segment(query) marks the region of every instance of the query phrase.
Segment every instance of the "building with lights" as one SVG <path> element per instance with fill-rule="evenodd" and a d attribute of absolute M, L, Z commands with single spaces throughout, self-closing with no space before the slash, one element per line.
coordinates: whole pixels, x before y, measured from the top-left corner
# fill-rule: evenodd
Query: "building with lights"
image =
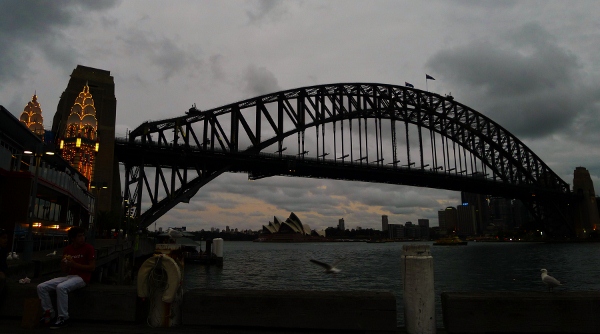
<path fill-rule="evenodd" d="M 66 153 L 65 158 L 74 166 L 81 170 L 90 177 L 90 187 L 97 198 L 97 211 L 110 213 L 115 217 L 120 217 L 121 207 L 121 194 L 118 161 L 115 160 L 114 153 L 116 110 L 115 85 L 114 80 L 109 71 L 78 65 L 73 71 L 66 88 L 62 94 L 53 118 L 52 131 L 56 137 L 56 142 L 64 141 L 62 152 Z M 77 149 L 77 138 L 81 138 L 81 148 Z M 103 185 L 100 188 L 94 185 Z"/>
<path fill-rule="evenodd" d="M 92 180 L 94 171 L 95 157 L 99 149 L 99 145 L 97 134 L 97 125 L 96 112 L 93 98 L 89 90 L 87 83 L 76 99 L 66 123 L 66 128 L 64 133 L 64 137 L 59 139 L 59 147 L 61 156 L 89 180 Z"/>
<path fill-rule="evenodd" d="M 41 110 L 35 96 L 26 108 L 23 115 L 18 119 L 0 105 L 0 218 L 0 228 L 8 231 L 10 248 L 18 253 L 23 253 L 26 236 L 30 230 L 37 250 L 46 248 L 55 249 L 65 240 L 66 232 L 71 226 L 80 226 L 87 228 L 90 221 L 90 212 L 94 202 L 94 198 L 87 189 L 88 181 L 85 176 L 58 155 L 53 153 L 54 146 L 43 141 L 40 129 L 41 121 Z"/>
<path fill-rule="evenodd" d="M 26 105 L 20 117 L 20 121 L 25 124 L 27 128 L 41 139 L 43 139 L 45 132 L 43 125 L 43 121 L 42 110 L 40 104 L 37 100 L 37 96 L 38 95 L 34 94 L 31 101 Z"/>

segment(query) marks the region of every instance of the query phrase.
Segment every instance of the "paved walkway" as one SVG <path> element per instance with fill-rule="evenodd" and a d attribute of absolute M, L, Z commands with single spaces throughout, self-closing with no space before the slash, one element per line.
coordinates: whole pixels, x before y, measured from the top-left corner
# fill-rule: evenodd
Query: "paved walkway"
<path fill-rule="evenodd" d="M 337 334 L 346 333 L 350 334 L 363 332 L 334 331 L 296 330 L 267 329 L 269 328 L 256 329 L 246 328 L 217 328 L 197 326 L 183 326 L 167 328 L 153 328 L 143 324 L 117 323 L 101 323 L 79 322 L 73 321 L 66 327 L 56 331 L 46 328 L 25 329 L 21 327 L 21 323 L 19 319 L 0 319 L 0 326 L 2 334 L 40 333 L 44 332 L 61 333 L 102 334 L 167 334 L 171 333 L 192 334 L 204 333 L 211 334 L 257 334 L 261 333 L 270 334 L 311 334 L 315 333 L 320 334 L 328 333 Z M 389 334 L 402 334 L 406 333 L 405 328 L 400 328 L 395 332 Z M 438 328 L 437 333 L 442 334 L 446 332 Z"/>

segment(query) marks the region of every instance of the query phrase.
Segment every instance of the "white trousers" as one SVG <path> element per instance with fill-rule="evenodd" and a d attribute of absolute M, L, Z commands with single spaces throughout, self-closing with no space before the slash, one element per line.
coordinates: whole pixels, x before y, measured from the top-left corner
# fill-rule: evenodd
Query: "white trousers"
<path fill-rule="evenodd" d="M 41 300 L 41 305 L 44 311 L 53 310 L 53 308 L 49 292 L 53 290 L 56 290 L 57 300 L 58 316 L 68 319 L 68 293 L 70 292 L 86 286 L 86 284 L 80 276 L 76 275 L 70 275 L 62 277 L 58 277 L 39 284 L 37 287 L 38 296 Z"/>

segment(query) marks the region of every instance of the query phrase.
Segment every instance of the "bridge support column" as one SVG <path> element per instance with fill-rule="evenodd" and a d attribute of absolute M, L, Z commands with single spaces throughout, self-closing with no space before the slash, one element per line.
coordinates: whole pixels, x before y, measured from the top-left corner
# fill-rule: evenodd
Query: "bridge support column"
<path fill-rule="evenodd" d="M 431 254 L 429 245 L 404 245 L 402 249 L 401 262 L 403 286 L 404 312 L 404 319 L 406 329 L 409 334 L 418 333 L 436 333 L 435 310 L 435 302 L 433 260 Z"/>

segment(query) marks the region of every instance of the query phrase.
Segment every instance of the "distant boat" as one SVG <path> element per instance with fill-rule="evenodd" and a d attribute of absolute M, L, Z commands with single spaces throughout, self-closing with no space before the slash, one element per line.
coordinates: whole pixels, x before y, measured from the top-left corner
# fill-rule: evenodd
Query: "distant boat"
<path fill-rule="evenodd" d="M 459 237 L 454 235 L 455 236 L 450 236 L 444 237 L 439 239 L 434 242 L 434 245 L 451 246 L 462 245 L 466 245 L 469 243 L 466 241 L 462 241 Z"/>
<path fill-rule="evenodd" d="M 369 239 L 371 240 L 367 240 L 366 243 L 384 243 L 389 242 L 392 240 L 384 239 Z"/>

